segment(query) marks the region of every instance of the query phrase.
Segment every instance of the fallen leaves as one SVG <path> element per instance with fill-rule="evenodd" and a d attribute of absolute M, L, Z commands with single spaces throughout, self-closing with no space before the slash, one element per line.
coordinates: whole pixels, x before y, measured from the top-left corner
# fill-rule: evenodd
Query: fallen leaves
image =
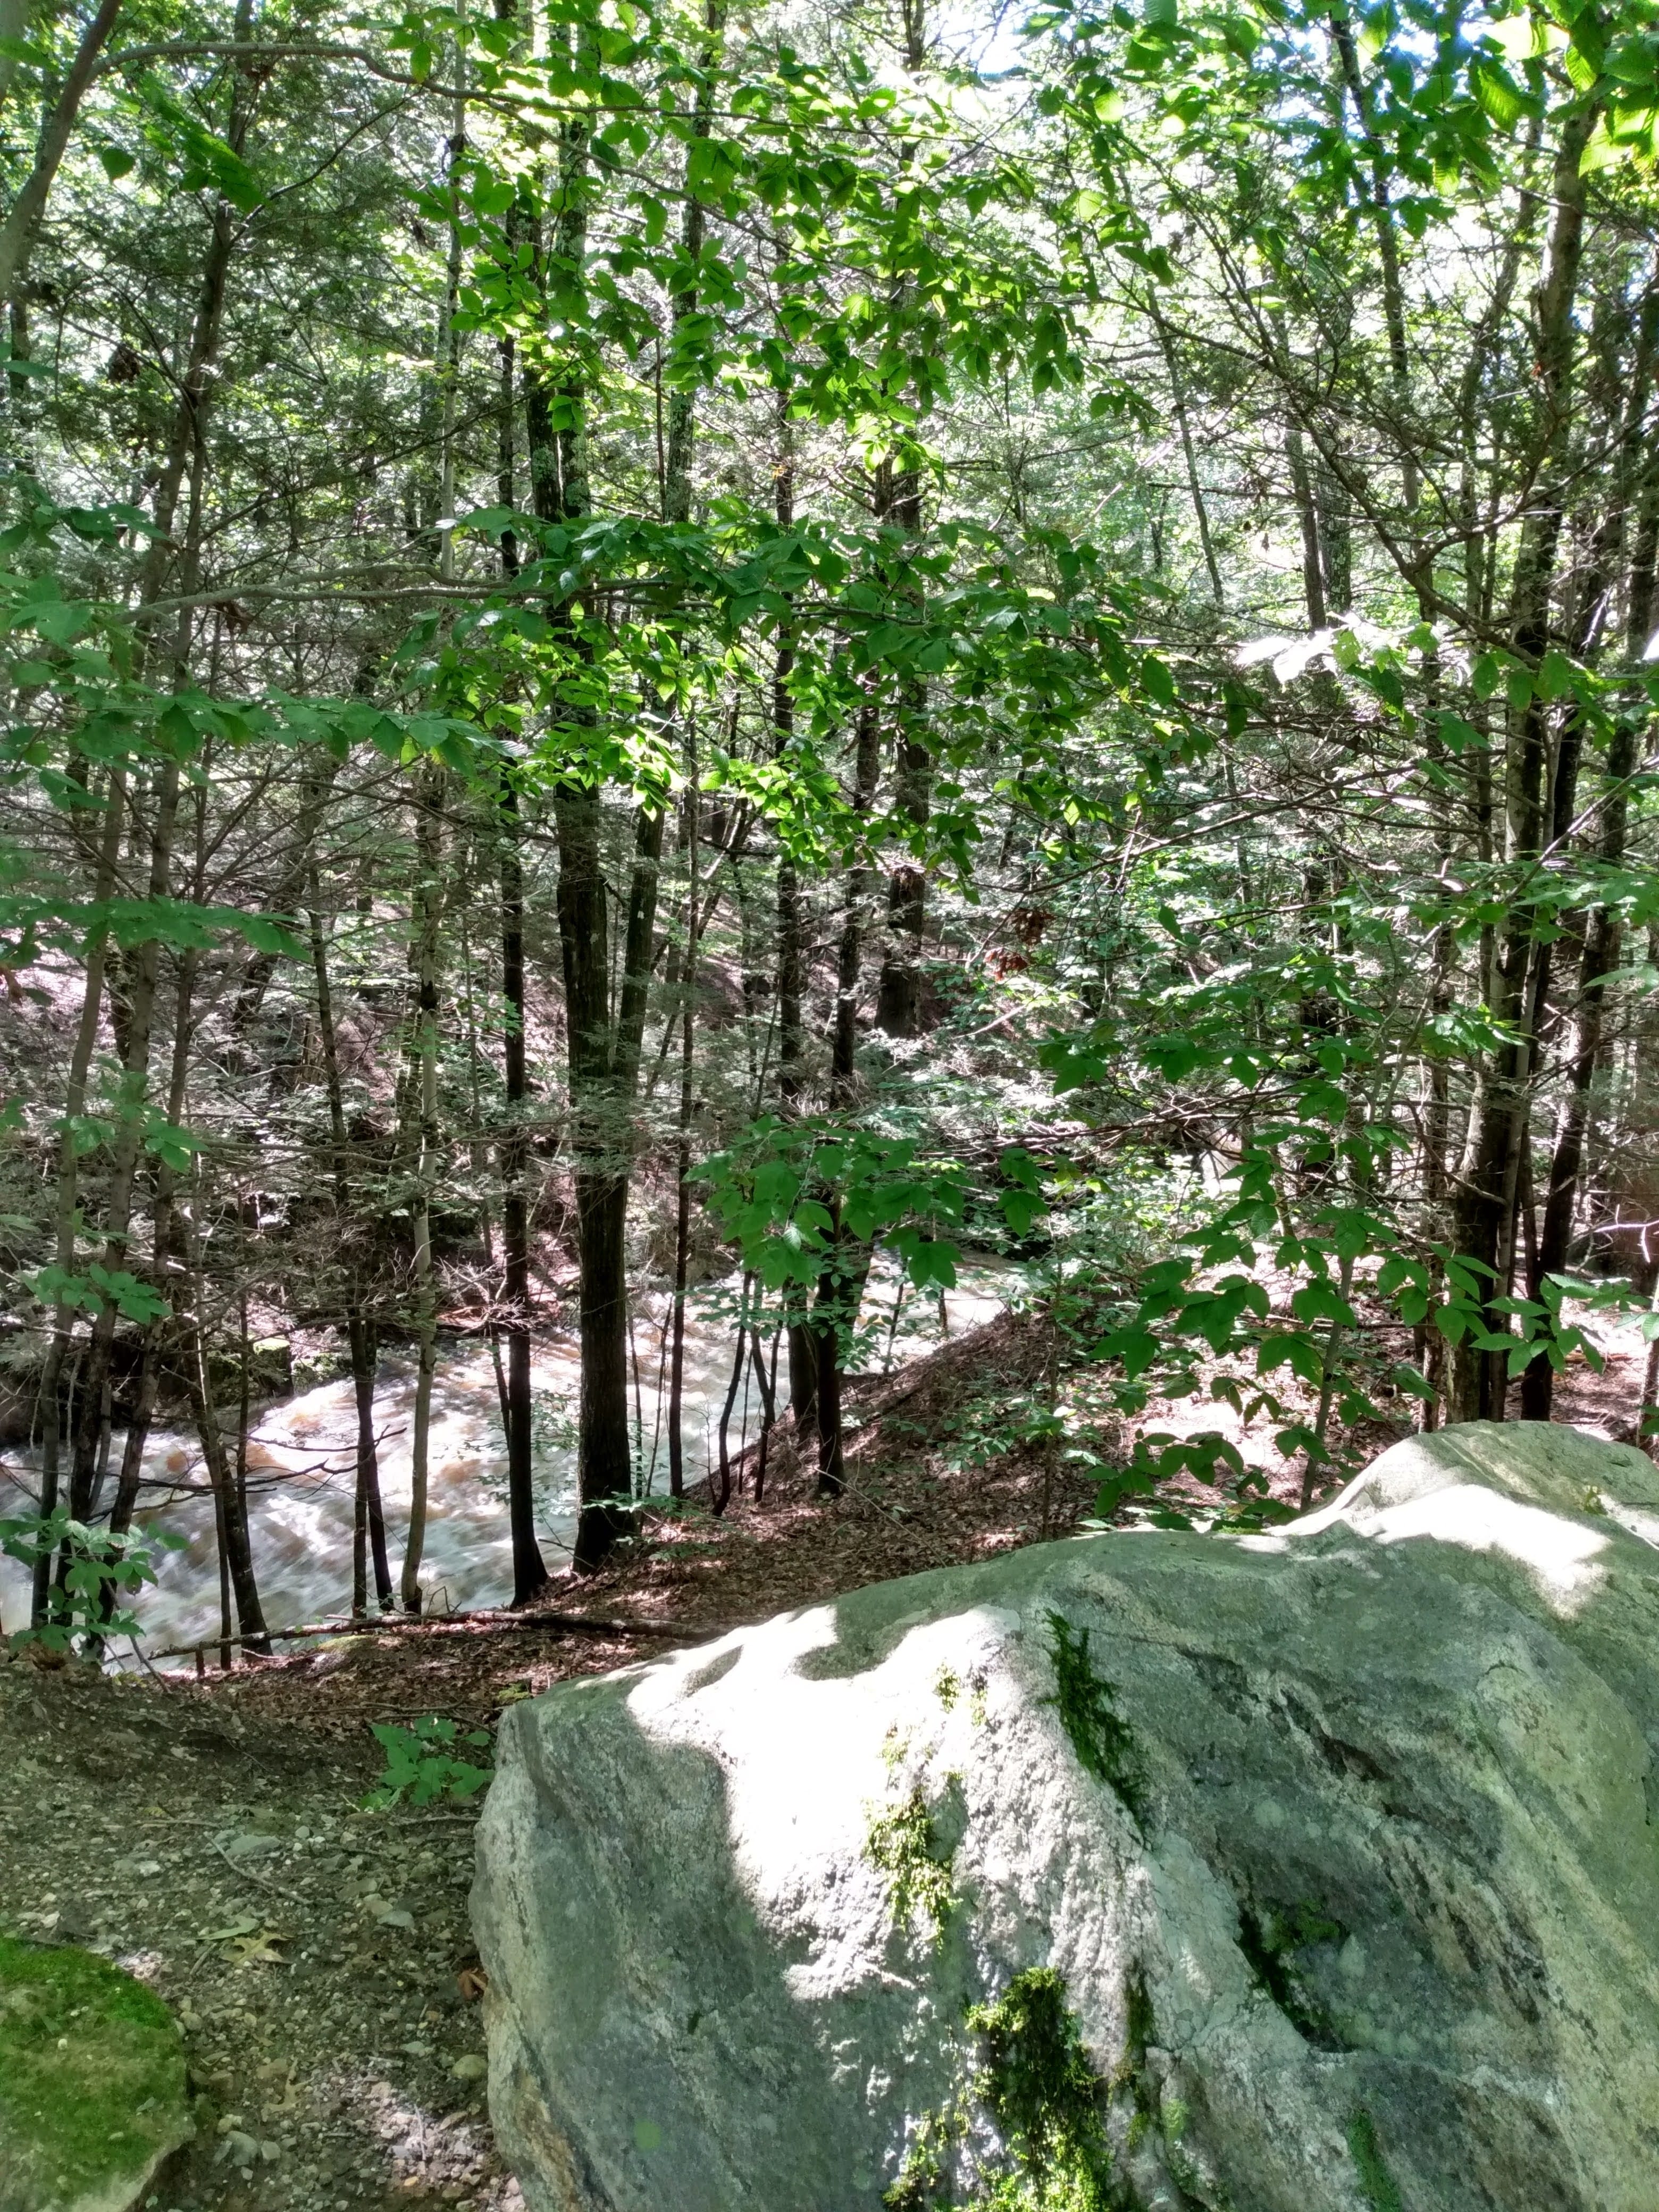
<path fill-rule="evenodd" d="M 262 1924 L 259 1916 L 244 1913 L 217 1928 L 205 1931 L 201 1939 L 204 1943 L 222 1946 L 227 1960 L 234 1965 L 287 1965 L 282 1948 L 290 1939 L 284 1931 Z"/>

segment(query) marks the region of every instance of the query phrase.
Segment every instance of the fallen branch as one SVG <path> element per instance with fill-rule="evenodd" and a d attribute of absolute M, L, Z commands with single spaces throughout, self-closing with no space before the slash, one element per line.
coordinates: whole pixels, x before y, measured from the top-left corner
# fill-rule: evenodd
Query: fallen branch
<path fill-rule="evenodd" d="M 700 1640 L 697 1635 L 670 1625 L 601 1619 L 560 1613 L 533 1613 L 520 1616 L 504 1615 L 495 1609 L 482 1609 L 435 1618 L 394 1617 L 318 1624 L 261 1632 L 270 1641 L 362 1635 L 423 1634 L 434 1636 L 540 1631 L 623 1637 L 633 1636 L 673 1638 L 690 1642 Z M 240 1645 L 244 1640 L 240 1635 L 224 1638 L 216 1635 L 188 1645 L 171 1647 L 149 1656 L 153 1659 L 193 1656 L 224 1644 Z"/>

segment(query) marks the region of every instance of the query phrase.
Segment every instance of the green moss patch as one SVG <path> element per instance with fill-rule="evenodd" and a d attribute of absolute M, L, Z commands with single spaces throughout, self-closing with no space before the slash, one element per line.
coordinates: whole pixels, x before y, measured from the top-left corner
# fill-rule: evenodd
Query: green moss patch
<path fill-rule="evenodd" d="M 1014 2170 L 994 2187 L 990 2202 L 998 2212 L 1106 2212 L 1112 2160 L 1104 2124 L 1104 2086 L 1090 2061 L 1076 2015 L 1066 2007 L 1065 1980 L 1054 1969 L 1039 1966 L 1016 1976 L 998 2000 L 969 2008 L 966 2023 L 980 2039 L 983 2062 L 974 2084 L 1013 2162 Z"/>
<path fill-rule="evenodd" d="M 128 2175 L 136 2185 L 158 2160 L 190 2135 L 184 2051 L 178 2026 L 166 2005 L 152 1991 L 103 1959 L 72 1948 L 39 1947 L 0 1936 L 0 2205 L 7 2212 L 33 2212 L 33 2208 L 125 2203 L 118 2185 Z"/>
<path fill-rule="evenodd" d="M 922 1912 L 932 1925 L 936 1942 L 942 1940 L 956 1905 L 951 1872 L 952 1851 L 938 1832 L 933 1814 L 918 1784 L 902 1804 L 890 1811 L 872 1815 L 866 1835 L 864 1856 L 887 1878 L 895 1923 L 908 1931 L 917 1911 Z"/>
<path fill-rule="evenodd" d="M 1077 2017 L 1066 2006 L 1064 1978 L 1053 1968 L 1039 1967 L 1018 1974 L 998 1998 L 967 2008 L 964 2023 L 975 2045 L 977 2063 L 962 2074 L 946 2104 L 921 2119 L 897 2179 L 883 2197 L 888 2212 L 943 2212 L 958 2203 L 950 2172 L 978 2107 L 1000 2137 L 1000 2171 L 981 2172 L 969 2203 L 985 2212 L 1109 2212 L 1112 2159 L 1104 2119 L 1108 2089 L 1091 2063 Z"/>
<path fill-rule="evenodd" d="M 1111 1786 L 1143 1826 L 1146 1810 L 1145 1790 L 1133 1730 L 1115 1709 L 1116 1686 L 1096 1672 L 1089 1655 L 1090 1631 L 1079 1632 L 1056 1610 L 1047 1613 L 1056 1691 L 1046 1702 L 1054 1706 L 1084 1770 Z"/>
<path fill-rule="evenodd" d="M 1348 2147 L 1357 2171 L 1363 2194 L 1374 2212 L 1403 2212 L 1401 2194 L 1382 2153 L 1372 2117 L 1363 2107 L 1354 2112 L 1347 2132 Z"/>

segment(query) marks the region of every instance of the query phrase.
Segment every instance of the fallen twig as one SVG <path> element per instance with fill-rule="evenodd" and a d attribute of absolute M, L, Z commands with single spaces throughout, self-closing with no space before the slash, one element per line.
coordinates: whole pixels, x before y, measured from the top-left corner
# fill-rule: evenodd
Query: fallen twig
<path fill-rule="evenodd" d="M 696 1640 L 696 1635 L 675 1626 L 544 1612 L 508 1616 L 491 1608 L 441 1617 L 387 1617 L 262 1631 L 262 1637 L 271 1641 L 363 1635 L 424 1634 L 434 1636 L 543 1631 L 611 1636 L 646 1636 Z M 223 1639 L 216 1635 L 189 1645 L 170 1647 L 149 1656 L 152 1659 L 191 1656 L 227 1642 L 239 1646 L 246 1640 L 240 1635 Z"/>

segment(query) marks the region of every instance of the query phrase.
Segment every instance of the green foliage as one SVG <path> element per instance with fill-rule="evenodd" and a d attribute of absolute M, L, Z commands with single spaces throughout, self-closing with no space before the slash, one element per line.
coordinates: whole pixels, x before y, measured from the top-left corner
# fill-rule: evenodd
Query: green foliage
<path fill-rule="evenodd" d="M 10 1639 L 14 1644 L 34 1644 L 54 1653 L 65 1653 L 112 1634 L 137 1635 L 141 1625 L 135 1614 L 117 1602 L 156 1580 L 155 1560 L 157 1549 L 181 1549 L 186 1540 L 176 1532 L 150 1527 L 118 1534 L 75 1520 L 64 1506 L 46 1516 L 37 1514 L 0 1519 L 0 1552 L 31 1569 L 46 1560 L 54 1568 L 46 1616 L 40 1625 L 15 1630 Z"/>
<path fill-rule="evenodd" d="M 458 1747 L 487 1749 L 491 1741 L 488 1729 L 463 1730 L 454 1720 L 435 1716 L 417 1719 L 410 1728 L 393 1723 L 372 1723 L 372 1732 L 386 1753 L 386 1765 L 377 1784 L 362 1802 L 369 1809 L 385 1810 L 399 1804 L 420 1805 L 443 1799 L 466 1800 L 485 1787 L 493 1775 L 493 1766 L 459 1757 Z"/>
<path fill-rule="evenodd" d="M 35 1271 L 27 1285 L 41 1304 L 85 1310 L 95 1316 L 111 1305 L 127 1320 L 143 1322 L 160 1318 L 169 1310 L 166 1300 L 128 1270 L 111 1269 L 96 1261 L 89 1263 L 84 1274 L 75 1274 L 52 1263 Z"/>
<path fill-rule="evenodd" d="M 728 1235 L 737 1238 L 745 1263 L 768 1288 L 816 1285 L 833 1264 L 841 1231 L 863 1243 L 879 1234 L 917 1286 L 951 1286 L 959 1248 L 938 1231 L 960 1225 L 965 1180 L 957 1163 L 919 1161 L 914 1139 L 891 1138 L 826 1118 L 789 1124 L 769 1117 L 754 1124 L 740 1145 L 705 1162 L 698 1173 L 708 1188 L 710 1207 Z"/>
<path fill-rule="evenodd" d="M 1139 1822 L 1146 1820 L 1145 1779 L 1139 1771 L 1136 1743 L 1132 1729 L 1116 1711 L 1115 1686 L 1095 1671 L 1089 1656 L 1090 1630 L 1076 1631 L 1062 1614 L 1050 1609 L 1048 1618 L 1056 1689 L 1044 1702 L 1053 1705 L 1084 1770 L 1112 1787 Z"/>

